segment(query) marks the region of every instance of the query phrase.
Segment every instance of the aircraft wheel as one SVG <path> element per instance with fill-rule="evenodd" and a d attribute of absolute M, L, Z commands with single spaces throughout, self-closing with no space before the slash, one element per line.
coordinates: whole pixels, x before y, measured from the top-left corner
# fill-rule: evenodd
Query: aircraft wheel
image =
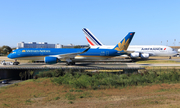
<path fill-rule="evenodd" d="M 75 62 L 66 62 L 66 65 L 75 65 Z"/>
<path fill-rule="evenodd" d="M 19 64 L 15 62 L 14 64 L 13 62 L 13 65 L 17 65 Z"/>
<path fill-rule="evenodd" d="M 72 65 L 75 65 L 75 62 L 72 62 Z"/>
<path fill-rule="evenodd" d="M 66 66 L 70 65 L 70 63 L 68 62 L 66 62 Z"/>

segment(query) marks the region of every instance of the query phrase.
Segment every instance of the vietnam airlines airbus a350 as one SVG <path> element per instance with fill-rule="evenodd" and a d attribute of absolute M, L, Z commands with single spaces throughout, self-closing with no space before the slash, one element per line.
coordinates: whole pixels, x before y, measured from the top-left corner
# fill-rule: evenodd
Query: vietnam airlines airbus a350
<path fill-rule="evenodd" d="M 148 56 L 172 56 L 177 54 L 177 52 L 173 49 L 167 46 L 159 45 L 129 45 L 128 49 L 126 50 L 133 53 L 126 54 L 131 58 L 136 58 L 140 57 L 142 59 L 146 59 L 150 57 Z M 111 49 L 115 46 L 111 45 L 104 45 L 90 32 L 87 28 L 83 28 L 83 32 L 85 33 L 85 36 L 87 40 L 91 47 L 92 48 L 107 49 Z"/>
<path fill-rule="evenodd" d="M 44 62 L 50 64 L 57 63 L 58 61 L 65 60 L 68 66 L 69 65 L 74 65 L 77 59 L 78 61 L 83 60 L 93 60 L 104 59 L 121 55 L 127 53 L 127 51 L 126 51 L 135 33 L 136 32 L 129 32 L 125 38 L 123 38 L 121 42 L 119 42 L 116 46 L 111 49 L 104 49 L 90 48 L 84 49 L 86 48 L 67 48 L 69 49 L 63 48 L 29 48 L 17 49 L 8 55 L 8 58 L 19 60 L 23 59 L 24 60 L 44 60 Z"/>

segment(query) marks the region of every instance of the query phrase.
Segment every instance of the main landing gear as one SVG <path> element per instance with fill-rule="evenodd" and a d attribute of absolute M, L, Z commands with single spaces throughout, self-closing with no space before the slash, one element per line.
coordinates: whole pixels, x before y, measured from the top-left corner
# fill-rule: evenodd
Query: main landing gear
<path fill-rule="evenodd" d="M 75 62 L 66 62 L 66 65 L 75 65 Z"/>
<path fill-rule="evenodd" d="M 75 62 L 70 59 L 66 59 L 66 65 L 75 65 Z"/>

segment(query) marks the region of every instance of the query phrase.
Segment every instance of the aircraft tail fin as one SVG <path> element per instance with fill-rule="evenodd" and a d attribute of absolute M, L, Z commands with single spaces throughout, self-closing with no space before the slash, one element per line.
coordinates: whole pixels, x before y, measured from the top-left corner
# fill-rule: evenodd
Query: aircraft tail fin
<path fill-rule="evenodd" d="M 113 49 L 119 51 L 126 51 L 135 33 L 136 32 L 129 32 L 122 40 L 122 41 L 117 44 Z"/>
<path fill-rule="evenodd" d="M 91 47 L 92 46 L 102 46 L 103 44 L 90 32 L 91 31 L 86 28 L 84 28 L 82 29 L 85 34 L 85 36 L 87 40 Z"/>

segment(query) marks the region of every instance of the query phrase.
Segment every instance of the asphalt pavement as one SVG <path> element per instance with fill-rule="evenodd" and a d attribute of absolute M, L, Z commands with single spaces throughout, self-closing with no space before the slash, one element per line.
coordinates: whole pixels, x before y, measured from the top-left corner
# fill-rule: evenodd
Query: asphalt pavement
<path fill-rule="evenodd" d="M 22 80 L 12 80 L 7 82 L 10 82 L 7 84 L 2 84 L 0 81 L 0 87 L 8 86 L 9 85 L 17 83 L 22 82 Z"/>

